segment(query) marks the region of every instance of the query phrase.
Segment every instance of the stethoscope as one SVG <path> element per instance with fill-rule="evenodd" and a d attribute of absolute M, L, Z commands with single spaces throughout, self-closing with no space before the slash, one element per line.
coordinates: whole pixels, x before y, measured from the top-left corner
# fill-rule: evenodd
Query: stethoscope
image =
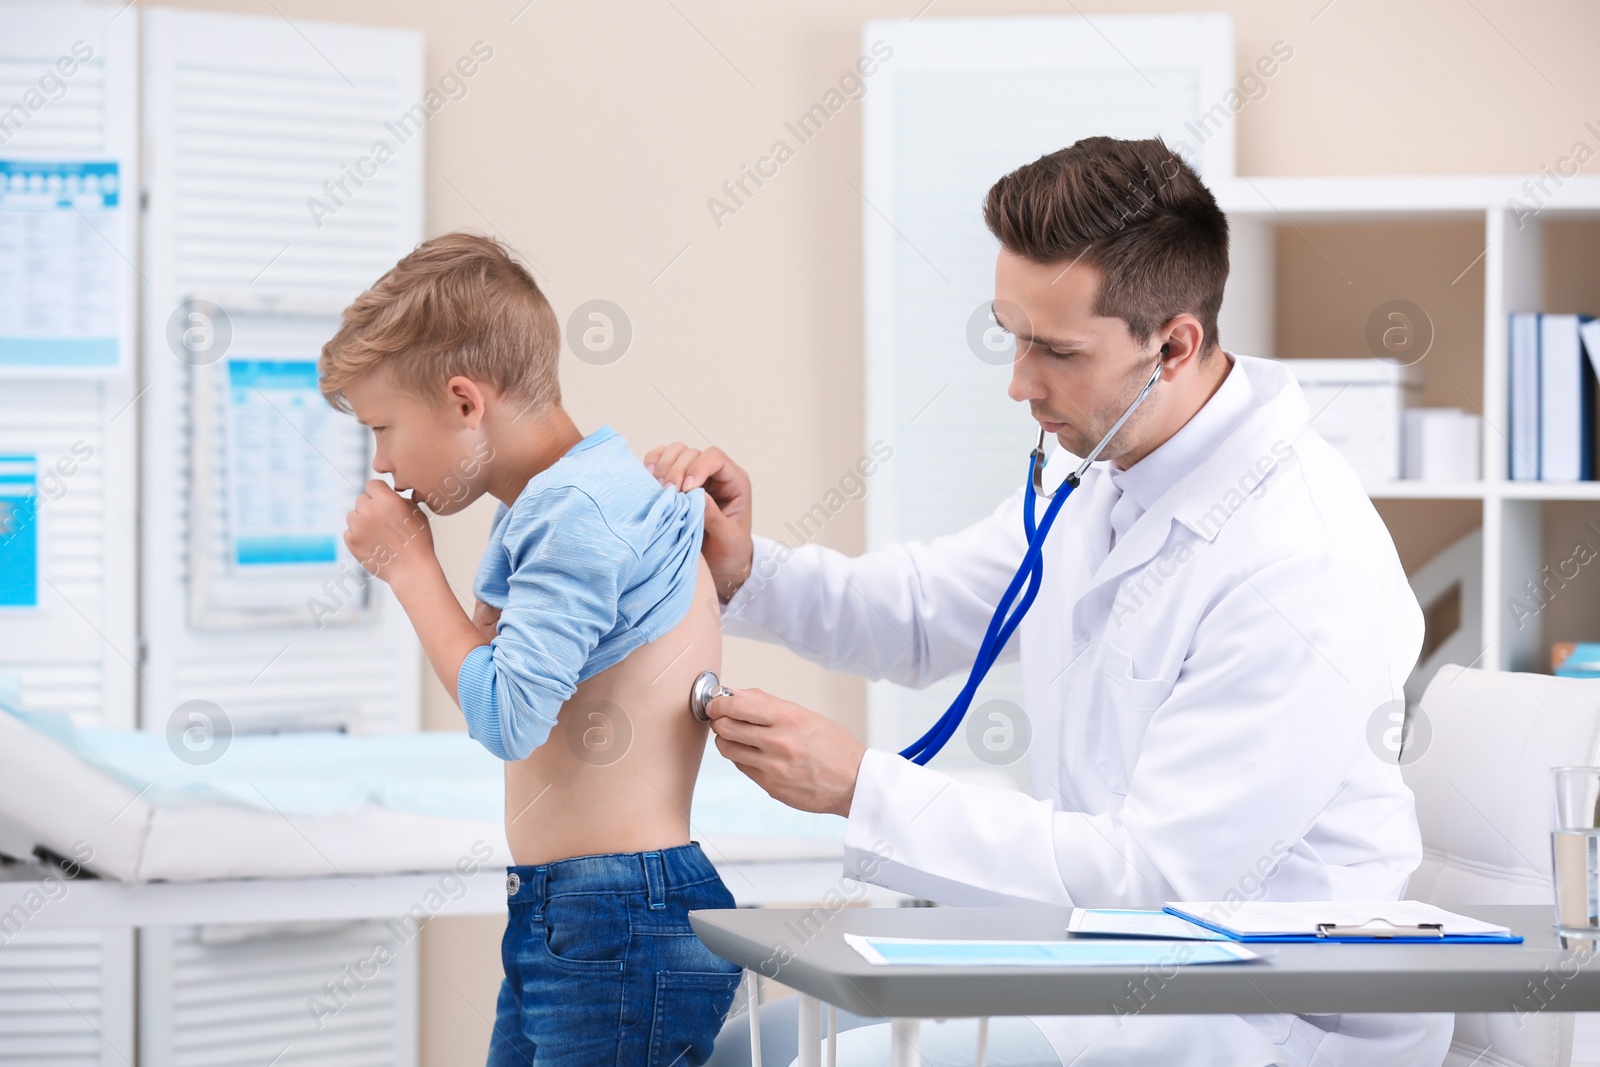
<path fill-rule="evenodd" d="M 1042 547 L 1059 511 L 1092 464 L 1096 462 L 1118 432 L 1159 381 L 1164 360 L 1159 363 L 1139 393 L 1092 450 L 1054 491 L 1045 491 L 1042 479 L 1045 431 L 1041 427 L 1037 443 L 1029 455 L 1029 473 L 1024 488 L 1023 525 L 1028 544 L 1021 565 L 1001 597 L 985 633 L 967 682 L 935 724 L 899 755 L 923 766 L 949 741 L 961 723 L 978 688 L 1035 599 L 1043 578 Z M 718 696 L 732 695 L 711 670 L 697 676 L 690 690 L 690 710 L 696 719 L 708 723 L 707 704 Z M 1041 520 L 1035 523 L 1036 501 L 1039 496 L 1050 501 Z M 1160 353 L 1165 356 L 1169 348 L 1164 344 Z"/>

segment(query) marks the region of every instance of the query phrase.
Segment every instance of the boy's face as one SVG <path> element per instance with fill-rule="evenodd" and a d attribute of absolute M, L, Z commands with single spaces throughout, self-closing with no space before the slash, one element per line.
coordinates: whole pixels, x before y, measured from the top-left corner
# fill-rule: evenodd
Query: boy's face
<path fill-rule="evenodd" d="M 454 514 L 469 505 L 486 491 L 484 470 L 490 447 L 483 432 L 481 407 L 475 415 L 450 396 L 433 406 L 397 387 L 389 371 L 379 367 L 351 381 L 342 392 L 359 422 L 373 430 L 375 442 L 373 468 L 376 473 L 392 475 L 396 491 L 413 490 L 413 498 L 426 504 L 436 515 Z"/>

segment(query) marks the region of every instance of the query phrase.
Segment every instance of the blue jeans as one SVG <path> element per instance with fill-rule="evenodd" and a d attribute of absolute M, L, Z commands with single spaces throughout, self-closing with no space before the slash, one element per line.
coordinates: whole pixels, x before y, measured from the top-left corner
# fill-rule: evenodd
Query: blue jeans
<path fill-rule="evenodd" d="M 692 932 L 686 915 L 691 909 L 732 908 L 735 901 L 696 842 L 660 851 L 575 857 L 548 864 L 507 868 L 508 922 L 502 945 L 504 974 L 488 1056 L 488 1067 L 670 1067 L 691 1067 L 705 1063 L 741 980 L 741 968 L 712 954 Z"/>

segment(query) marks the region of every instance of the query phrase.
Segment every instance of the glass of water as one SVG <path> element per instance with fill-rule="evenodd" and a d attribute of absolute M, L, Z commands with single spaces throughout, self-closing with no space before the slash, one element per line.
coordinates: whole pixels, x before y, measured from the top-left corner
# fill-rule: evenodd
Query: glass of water
<path fill-rule="evenodd" d="M 1554 891 L 1558 932 L 1562 937 L 1600 939 L 1600 767 L 1558 767 L 1552 769 L 1555 793 L 1554 825 L 1552 836 Z"/>

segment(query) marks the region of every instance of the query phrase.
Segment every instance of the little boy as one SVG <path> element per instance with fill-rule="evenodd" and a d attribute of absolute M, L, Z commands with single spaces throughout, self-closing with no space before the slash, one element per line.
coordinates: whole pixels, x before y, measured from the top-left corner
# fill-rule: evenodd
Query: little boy
<path fill-rule="evenodd" d="M 609 426 L 583 436 L 561 405 L 557 371 L 559 328 L 553 310 L 529 274 L 496 240 L 457 232 L 421 244 L 351 304 L 320 359 L 321 388 L 332 406 L 354 413 L 375 435 L 374 471 L 393 475 L 395 488 L 372 480 L 347 518 L 346 545 L 368 570 L 389 583 L 413 625 L 437 677 L 463 710 L 469 733 L 505 763 L 509 917 L 501 953 L 505 971 L 488 1058 L 490 1065 L 703 1064 L 736 990 L 741 970 L 706 950 L 686 921 L 689 909 L 733 907 L 734 900 L 689 832 L 688 812 L 707 733 L 686 707 L 692 680 L 702 671 L 720 667 L 720 625 L 710 573 L 700 555 L 705 494 L 662 487 Z M 458 512 L 487 492 L 501 501 L 473 588 L 478 602 L 472 619 L 461 608 L 435 556 L 428 520 L 415 499 L 439 515 Z"/>

